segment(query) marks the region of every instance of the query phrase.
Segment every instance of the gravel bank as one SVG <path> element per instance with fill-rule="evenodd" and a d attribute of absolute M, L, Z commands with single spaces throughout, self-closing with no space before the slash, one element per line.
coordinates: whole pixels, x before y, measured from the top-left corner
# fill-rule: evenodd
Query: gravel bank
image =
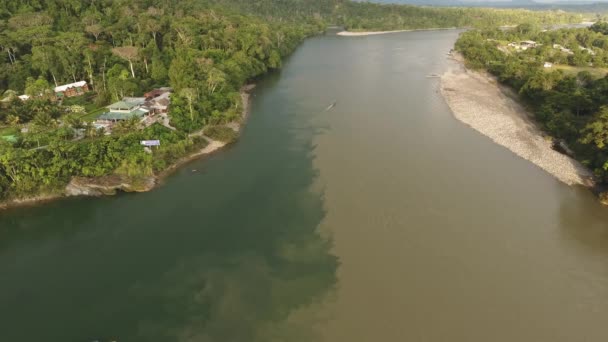
<path fill-rule="evenodd" d="M 455 55 L 449 66 L 448 70 L 441 77 L 441 92 L 456 118 L 521 157 L 532 162 L 566 184 L 592 186 L 592 174 L 577 161 L 552 149 L 551 143 L 532 120 L 529 113 L 510 94 L 510 90 L 500 86 L 491 76 L 469 70 L 464 67 L 460 56 Z"/>
<path fill-rule="evenodd" d="M 417 29 L 407 29 L 403 30 L 383 31 L 342 31 L 337 33 L 338 36 L 344 36 L 348 37 L 363 36 L 376 35 L 392 33 L 406 32 L 421 31 L 428 31 L 447 30 L 458 29 L 453 27 L 451 28 L 439 28 Z"/>

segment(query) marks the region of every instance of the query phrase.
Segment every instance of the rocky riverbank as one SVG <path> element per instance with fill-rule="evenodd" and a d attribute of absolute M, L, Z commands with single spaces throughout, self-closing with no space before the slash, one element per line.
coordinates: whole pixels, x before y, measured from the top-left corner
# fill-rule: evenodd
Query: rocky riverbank
<path fill-rule="evenodd" d="M 441 77 L 441 92 L 446 101 L 456 118 L 521 157 L 533 163 L 567 185 L 594 186 L 592 174 L 578 162 L 568 156 L 554 150 L 551 139 L 539 129 L 528 112 L 517 100 L 517 95 L 501 85 L 490 75 L 465 69 L 461 55 L 454 54 L 449 63 L 448 69 Z"/>
<path fill-rule="evenodd" d="M 91 178 L 83 177 L 73 177 L 65 189 L 59 189 L 56 191 L 25 198 L 20 198 L 8 200 L 0 203 L 0 209 L 31 205 L 66 197 L 77 196 L 101 196 L 114 195 L 119 192 L 146 192 L 151 190 L 163 182 L 162 180 L 180 167 L 187 163 L 203 156 L 208 155 L 224 147 L 227 143 L 209 138 L 203 135 L 202 131 L 193 135 L 199 135 L 206 139 L 208 144 L 201 149 L 181 158 L 160 173 L 144 178 L 134 180 L 118 175 L 111 175 L 100 177 Z M 255 84 L 250 84 L 242 87 L 240 92 L 243 106 L 243 110 L 239 119 L 226 125 L 231 128 L 236 132 L 240 132 L 242 126 L 247 119 L 250 105 L 250 92 L 255 86 Z"/>

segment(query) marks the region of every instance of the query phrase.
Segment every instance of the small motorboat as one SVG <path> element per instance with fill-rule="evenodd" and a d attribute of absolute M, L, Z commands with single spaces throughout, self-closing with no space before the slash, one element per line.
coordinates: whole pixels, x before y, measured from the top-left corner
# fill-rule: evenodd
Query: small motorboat
<path fill-rule="evenodd" d="M 333 103 L 328 106 L 325 110 L 326 111 L 328 111 L 335 107 L 337 102 L 335 100 Z"/>

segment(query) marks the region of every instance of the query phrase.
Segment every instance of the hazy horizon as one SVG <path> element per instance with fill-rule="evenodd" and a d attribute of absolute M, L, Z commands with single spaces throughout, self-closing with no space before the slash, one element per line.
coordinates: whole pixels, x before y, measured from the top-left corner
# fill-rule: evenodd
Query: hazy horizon
<path fill-rule="evenodd" d="M 515 3 L 524 2 L 532 2 L 542 4 L 569 3 L 591 4 L 596 3 L 607 3 L 608 0 L 358 0 L 356 1 L 369 2 L 394 3 L 409 3 L 407 2 L 425 3 L 425 2 L 430 4 L 435 3 L 439 1 L 441 2 L 468 3 L 466 2 L 475 3 L 494 3 L 498 2 L 507 3 L 511 2 Z"/>

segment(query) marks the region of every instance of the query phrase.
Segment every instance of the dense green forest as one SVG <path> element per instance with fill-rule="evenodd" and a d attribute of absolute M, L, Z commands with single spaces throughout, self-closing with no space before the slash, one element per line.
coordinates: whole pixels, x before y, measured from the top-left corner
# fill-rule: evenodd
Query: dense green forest
<path fill-rule="evenodd" d="M 582 21 L 583 15 L 558 11 L 535 12 L 527 10 L 515 9 L 469 8 L 451 8 L 421 7 L 401 5 L 386 5 L 356 2 L 348 2 L 337 10 L 335 14 L 337 22 L 351 30 L 383 30 L 458 27 L 496 27 L 502 25 L 511 25 L 524 22 L 533 22 L 540 25 L 556 23 L 577 23 Z"/>
<path fill-rule="evenodd" d="M 239 90 L 246 82 L 281 66 L 283 58 L 288 55 L 307 37 L 322 32 L 327 24 L 339 24 L 351 29 L 390 29 L 514 24 L 533 20 L 543 24 L 581 21 L 580 15 L 551 12 L 533 12 L 517 10 L 419 8 L 411 6 L 385 6 L 341 0 L 134 0 L 0 0 L 0 143 L 0 198 L 11 198 L 58 191 L 74 176 L 95 177 L 114 174 L 135 178 L 151 175 L 206 143 L 202 138 L 188 135 L 207 126 L 220 125 L 239 119 L 242 108 Z M 110 136 L 90 124 L 103 107 L 126 96 L 140 96 L 151 89 L 169 85 L 174 90 L 169 111 L 170 123 L 176 130 L 157 124 L 143 129 L 136 119 L 117 123 Z M 84 95 L 58 101 L 53 91 L 54 86 L 84 80 L 92 91 Z M 162 139 L 160 148 L 146 152 L 138 143 L 145 139 Z M 30 95 L 29 100 L 23 101 L 16 96 L 21 94 Z M 208 132 L 224 132 L 219 128 Z"/>
<path fill-rule="evenodd" d="M 552 31 L 543 31 L 533 25 L 521 25 L 512 30 L 469 31 L 461 35 L 455 46 L 463 54 L 469 67 L 486 70 L 517 91 L 532 110 L 536 118 L 550 135 L 566 142 L 579 160 L 594 170 L 600 181 L 604 183 L 608 182 L 608 102 L 608 35 L 608 24 L 600 21 L 589 28 L 563 29 Z M 519 47 L 518 42 L 532 40 L 535 46 L 524 50 Z"/>
<path fill-rule="evenodd" d="M 406 5 L 395 5 L 343 0 L 267 0 L 252 1 L 242 0 L 218 0 L 217 2 L 227 4 L 234 8 L 240 8 L 249 13 L 260 15 L 270 19 L 277 18 L 284 20 L 291 18 L 308 18 L 312 17 L 323 20 L 329 23 L 342 26 L 349 30 L 386 30 L 461 27 L 494 27 L 502 25 L 511 25 L 529 21 L 539 24 L 572 23 L 580 23 L 583 17 L 580 13 L 566 13 L 562 11 L 533 11 L 517 9 L 421 7 Z"/>

